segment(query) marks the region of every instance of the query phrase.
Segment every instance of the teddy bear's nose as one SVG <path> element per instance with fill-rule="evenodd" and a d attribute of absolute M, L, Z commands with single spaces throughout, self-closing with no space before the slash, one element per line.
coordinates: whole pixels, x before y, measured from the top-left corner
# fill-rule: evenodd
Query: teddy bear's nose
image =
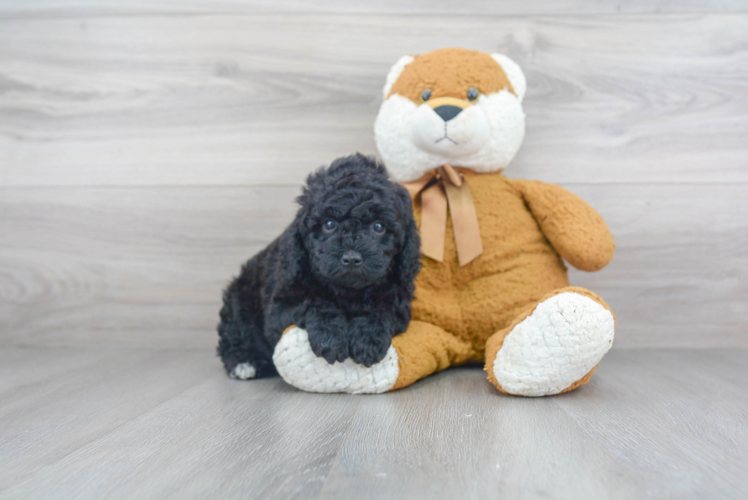
<path fill-rule="evenodd" d="M 446 122 L 456 117 L 463 109 L 457 106 L 451 105 L 442 105 L 435 108 L 434 107 L 434 111 Z"/>

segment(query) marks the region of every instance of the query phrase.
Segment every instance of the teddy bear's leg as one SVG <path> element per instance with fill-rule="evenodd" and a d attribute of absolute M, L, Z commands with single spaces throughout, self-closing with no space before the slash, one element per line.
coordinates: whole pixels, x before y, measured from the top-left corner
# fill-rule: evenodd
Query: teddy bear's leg
<path fill-rule="evenodd" d="M 281 337 L 274 350 L 273 361 L 278 372 L 285 381 L 296 388 L 310 392 L 380 393 L 404 387 L 435 372 L 465 361 L 476 356 L 471 347 L 437 326 L 418 321 L 412 321 L 406 332 L 394 337 L 385 357 L 370 367 L 357 364 L 351 359 L 331 364 L 315 355 L 310 346 L 307 332 L 295 326 L 288 328 Z"/>
<path fill-rule="evenodd" d="M 454 335 L 435 325 L 421 321 L 412 321 L 405 332 L 393 338 L 392 344 L 398 355 L 399 368 L 398 379 L 391 390 L 396 390 L 407 386 L 434 373 L 455 365 L 461 364 L 471 359 L 479 360 L 471 345 L 461 340 Z"/>
<path fill-rule="evenodd" d="M 597 365 L 612 345 L 615 329 L 615 317 L 608 305 L 594 293 L 578 287 L 568 287 L 553 291 L 517 317 L 510 326 L 494 334 L 486 344 L 486 369 L 489 381 L 501 391 L 510 394 L 526 396 L 545 396 L 569 391 L 588 382 Z"/>

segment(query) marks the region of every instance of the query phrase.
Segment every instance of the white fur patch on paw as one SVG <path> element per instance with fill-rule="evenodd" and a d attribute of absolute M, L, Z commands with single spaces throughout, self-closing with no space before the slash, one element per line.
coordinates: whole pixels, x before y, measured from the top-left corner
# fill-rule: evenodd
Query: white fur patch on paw
<path fill-rule="evenodd" d="M 368 368 L 349 359 L 331 365 L 323 358 L 317 357 L 311 349 L 307 332 L 300 328 L 294 327 L 283 335 L 274 350 L 273 362 L 281 377 L 289 384 L 304 391 L 326 393 L 348 393 L 357 394 L 385 392 L 393 387 L 399 374 L 398 357 L 394 347 L 390 346 L 384 359 Z"/>
<path fill-rule="evenodd" d="M 567 388 L 587 374 L 602 358 L 612 345 L 615 329 L 615 323 L 612 313 L 594 300 L 574 292 L 566 292 L 554 296 L 539 304 L 534 311 L 508 334 L 494 361 L 494 377 L 507 393 L 525 396 L 540 396 L 557 394 Z"/>
<path fill-rule="evenodd" d="M 231 372 L 230 377 L 235 379 L 246 380 L 255 378 L 256 374 L 256 368 L 250 364 L 245 362 L 237 365 Z"/>

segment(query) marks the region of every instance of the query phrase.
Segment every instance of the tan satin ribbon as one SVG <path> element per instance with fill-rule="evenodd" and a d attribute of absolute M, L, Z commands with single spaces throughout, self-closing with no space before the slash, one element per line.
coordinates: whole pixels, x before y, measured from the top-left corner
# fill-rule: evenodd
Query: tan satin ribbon
<path fill-rule="evenodd" d="M 426 174 L 415 182 L 402 183 L 414 200 L 420 192 L 421 196 L 422 216 L 420 232 L 421 236 L 421 253 L 439 262 L 443 262 L 446 236 L 447 208 L 451 215 L 459 263 L 462 267 L 480 255 L 483 250 L 476 210 L 468 184 L 462 180 L 461 174 L 448 164 Z"/>

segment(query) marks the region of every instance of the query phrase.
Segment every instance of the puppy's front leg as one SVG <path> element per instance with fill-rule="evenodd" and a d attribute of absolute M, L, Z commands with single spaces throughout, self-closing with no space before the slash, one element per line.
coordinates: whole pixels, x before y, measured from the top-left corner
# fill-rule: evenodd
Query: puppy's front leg
<path fill-rule="evenodd" d="M 350 324 L 350 356 L 355 362 L 363 365 L 369 367 L 378 362 L 384 358 L 391 343 L 393 332 L 393 323 L 392 318 L 373 315 L 355 317 Z"/>
<path fill-rule="evenodd" d="M 343 361 L 349 357 L 349 325 L 341 311 L 333 307 L 316 305 L 308 308 L 304 316 L 299 322 L 299 326 L 308 332 L 309 343 L 315 355 L 324 358 L 330 365 L 338 361 Z"/>

